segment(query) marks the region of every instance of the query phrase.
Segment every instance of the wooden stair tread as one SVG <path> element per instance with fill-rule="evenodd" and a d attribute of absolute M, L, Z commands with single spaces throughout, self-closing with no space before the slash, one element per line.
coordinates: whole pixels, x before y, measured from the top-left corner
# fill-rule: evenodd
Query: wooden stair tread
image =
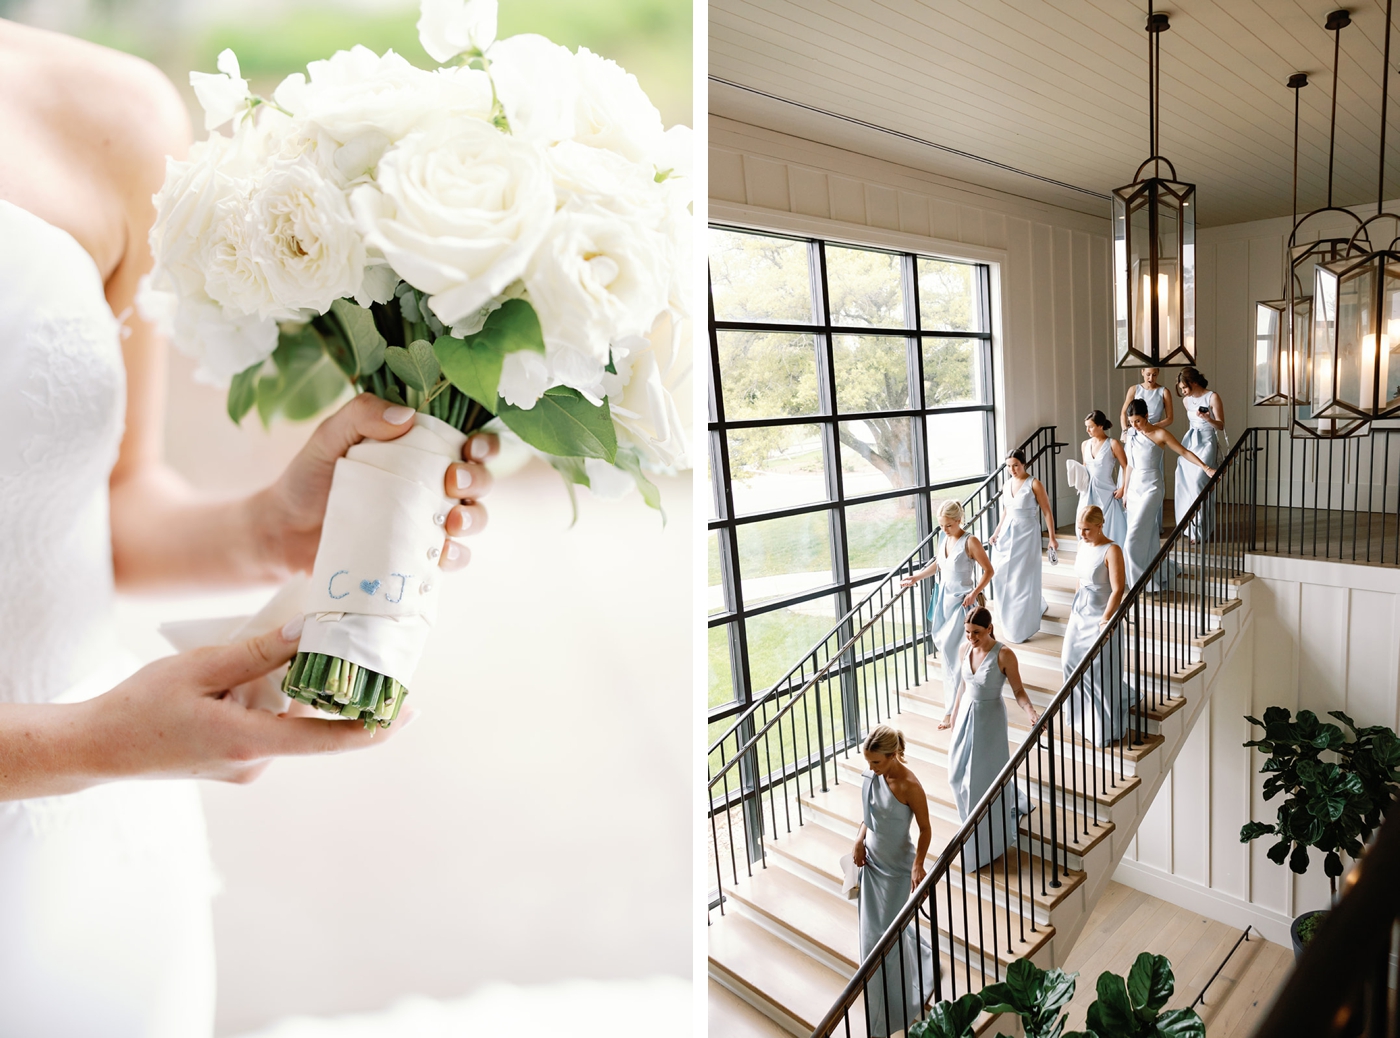
<path fill-rule="evenodd" d="M 712 1038 L 789 1038 L 790 1033 L 778 1024 L 711 977 L 708 981 L 707 1009 L 708 1025 L 708 1035 Z"/>
<path fill-rule="evenodd" d="M 845 988 L 847 981 L 837 973 L 751 920 L 732 912 L 714 920 L 709 929 L 709 963 L 734 984 L 784 1011 L 808 1032 L 814 1029 Z M 863 1033 L 864 1015 L 852 1013 L 852 1027 L 859 1021 Z"/>
<path fill-rule="evenodd" d="M 847 964 L 853 972 L 859 964 L 858 908 L 856 900 L 848 900 L 831 890 L 821 888 L 781 866 L 755 870 L 754 876 L 726 888 L 728 894 L 749 907 L 799 934 L 809 941 Z"/>

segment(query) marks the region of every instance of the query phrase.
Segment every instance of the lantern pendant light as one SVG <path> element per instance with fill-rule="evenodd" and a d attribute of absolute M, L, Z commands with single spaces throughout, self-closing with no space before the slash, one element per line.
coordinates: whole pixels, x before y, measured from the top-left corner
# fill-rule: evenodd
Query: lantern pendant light
<path fill-rule="evenodd" d="M 1115 350 L 1117 367 L 1159 367 L 1193 365 L 1195 358 L 1195 185 L 1179 182 L 1173 164 L 1159 154 L 1160 37 L 1170 27 L 1167 14 L 1153 13 L 1150 0 L 1146 27 L 1149 46 L 1149 157 L 1138 169 L 1133 183 L 1113 190 L 1111 204 L 1114 247 Z M 1163 176 L 1163 167 L 1170 171 L 1170 177 Z M 1150 166 L 1152 175 L 1143 177 Z"/>
<path fill-rule="evenodd" d="M 1294 298 L 1292 268 L 1290 263 L 1284 299 L 1256 302 L 1255 338 L 1255 388 L 1254 401 L 1256 405 L 1278 406 L 1290 403 L 1291 350 L 1294 322 L 1292 315 L 1301 298 Z M 1295 94 L 1295 110 L 1293 156 L 1293 227 L 1297 228 L 1297 182 L 1298 176 L 1300 89 L 1309 84 L 1306 73 L 1294 73 L 1286 84 Z"/>
<path fill-rule="evenodd" d="M 1392 0 L 1387 0 L 1382 83 L 1382 95 L 1376 215 L 1363 222 L 1352 236 L 1345 255 L 1315 268 L 1313 350 L 1310 395 L 1311 416 L 1324 428 L 1329 423 L 1352 434 L 1369 431 L 1369 421 L 1400 414 L 1400 216 L 1384 212 L 1385 145 L 1391 29 Z M 1339 430 L 1330 435 L 1347 435 Z"/>

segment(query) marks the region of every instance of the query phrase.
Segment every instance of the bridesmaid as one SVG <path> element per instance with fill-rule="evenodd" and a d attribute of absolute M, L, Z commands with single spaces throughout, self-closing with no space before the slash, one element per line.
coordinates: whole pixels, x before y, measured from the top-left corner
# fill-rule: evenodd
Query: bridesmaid
<path fill-rule="evenodd" d="M 968 611 L 979 604 L 979 596 L 995 573 L 981 542 L 963 529 L 963 508 L 956 500 L 943 502 L 938 514 L 942 534 L 930 565 L 901 580 L 901 588 L 908 588 L 937 571 L 940 578 L 927 615 L 928 627 L 942 662 L 944 696 L 951 696 L 956 687 L 957 663 L 964 634 L 964 621 Z M 982 570 L 981 579 L 975 579 L 974 564 Z"/>
<path fill-rule="evenodd" d="M 851 855 L 860 872 L 858 915 L 861 959 L 865 959 L 884 935 L 926 874 L 924 865 L 932 835 L 925 792 L 915 773 L 905 764 L 903 733 L 883 723 L 872 730 L 861 748 L 869 769 L 862 775 L 863 820 Z M 867 984 L 866 999 L 871 1038 L 882 1038 L 907 1028 L 919 1017 L 933 990 L 932 948 L 927 939 L 918 940 L 912 923 L 885 957 L 884 970 Z M 917 848 L 910 837 L 911 822 L 917 822 L 919 833 Z"/>
<path fill-rule="evenodd" d="M 1150 425 L 1161 428 L 1168 428 L 1174 422 L 1174 406 L 1172 397 L 1165 387 L 1158 383 L 1159 368 L 1145 368 L 1141 370 L 1142 381 L 1128 390 L 1120 416 L 1125 442 L 1130 431 L 1128 408 L 1132 401 L 1141 400 L 1147 405 L 1147 420 Z M 1165 479 L 1163 459 L 1160 453 L 1156 458 L 1160 482 Z M 1162 510 L 1160 501 L 1158 505 L 1157 524 L 1161 528 Z"/>
<path fill-rule="evenodd" d="M 1127 519 L 1122 500 L 1124 488 L 1114 477 L 1115 462 L 1125 476 L 1128 466 L 1127 457 L 1121 442 L 1106 435 L 1112 428 L 1112 422 L 1102 411 L 1095 409 L 1085 419 L 1085 429 L 1089 436 L 1081 445 L 1082 462 L 1088 471 L 1091 483 L 1088 490 L 1079 495 L 1079 511 L 1090 505 L 1098 506 L 1104 514 L 1104 532 L 1110 539 L 1121 546 L 1126 538 Z"/>
<path fill-rule="evenodd" d="M 995 639 L 991 613 L 980 607 L 970 614 L 965 625 L 967 640 L 962 653 L 959 690 L 938 728 L 954 727 L 947 770 L 960 820 L 965 821 L 1009 760 L 1009 731 L 1003 692 L 1008 685 L 1033 726 L 1039 718 L 1023 686 L 1015 653 Z M 1014 841 L 1020 818 L 1032 810 L 1028 796 L 1016 786 L 1014 798 L 1002 796 L 978 825 L 975 837 L 975 869 L 997 860 Z"/>
<path fill-rule="evenodd" d="M 1076 521 L 1080 543 L 1074 564 L 1078 583 L 1062 647 L 1062 675 L 1067 682 L 1120 604 L 1127 585 L 1123 550 L 1104 534 L 1104 514 L 1099 507 L 1091 504 L 1081 511 Z M 1107 647 L 1098 664 L 1092 664 L 1069 699 L 1068 718 L 1071 728 L 1098 747 L 1121 740 L 1126 731 L 1132 699 L 1131 689 L 1123 677 L 1124 664 L 1123 639 Z"/>
<path fill-rule="evenodd" d="M 1182 443 L 1210 466 L 1219 465 L 1217 431 L 1224 429 L 1223 403 L 1216 392 L 1208 390 L 1208 380 L 1195 366 L 1183 368 L 1177 376 L 1176 386 L 1189 419 L 1189 427 Z M 1179 459 L 1177 463 L 1174 494 L 1175 517 L 1178 525 L 1203 491 L 1207 478 L 1204 471 Z M 1187 534 L 1193 544 L 1210 536 L 1213 530 L 1213 515 L 1204 510 L 1190 524 Z"/>
<path fill-rule="evenodd" d="M 1129 428 L 1125 434 L 1129 467 L 1125 475 L 1125 500 L 1127 516 L 1127 531 L 1124 547 L 1126 558 L 1126 577 L 1129 587 L 1135 585 L 1160 549 L 1161 513 L 1164 490 L 1162 463 L 1164 448 L 1170 449 L 1201 468 L 1210 476 L 1215 471 L 1179 442 L 1168 429 L 1150 424 L 1147 414 L 1147 404 L 1142 400 L 1132 400 L 1127 407 Z M 1171 577 L 1164 573 L 1155 578 L 1147 591 L 1162 590 Z"/>
<path fill-rule="evenodd" d="M 1040 629 L 1041 618 L 1048 607 L 1042 594 L 1041 514 L 1045 516 L 1050 548 L 1059 549 L 1048 497 L 1041 481 L 1030 476 L 1023 450 L 1015 449 L 1008 453 L 1006 463 L 1009 476 L 1001 519 L 989 542 L 993 549 L 991 559 L 996 576 L 993 586 L 999 615 L 1008 641 L 1015 643 L 1025 642 Z"/>

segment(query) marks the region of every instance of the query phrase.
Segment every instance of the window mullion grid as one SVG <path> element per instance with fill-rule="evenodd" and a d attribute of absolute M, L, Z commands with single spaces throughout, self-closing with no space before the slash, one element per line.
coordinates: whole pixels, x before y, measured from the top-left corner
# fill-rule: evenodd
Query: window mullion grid
<path fill-rule="evenodd" d="M 991 324 L 990 301 L 990 267 L 980 263 L 977 267 L 978 305 L 981 327 L 987 331 L 987 337 L 979 339 L 982 355 L 983 383 L 981 397 L 985 403 L 994 403 L 994 354 L 992 340 L 990 336 Z M 1003 451 L 1011 449 L 1009 445 L 996 444 L 996 426 L 993 409 L 988 409 L 985 420 L 984 442 L 987 446 L 987 455 L 985 459 L 985 471 L 990 472 Z"/>

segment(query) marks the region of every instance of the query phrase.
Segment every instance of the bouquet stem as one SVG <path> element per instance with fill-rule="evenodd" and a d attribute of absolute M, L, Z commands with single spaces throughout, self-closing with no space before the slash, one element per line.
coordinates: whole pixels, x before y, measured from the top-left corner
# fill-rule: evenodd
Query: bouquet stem
<path fill-rule="evenodd" d="M 323 711 L 363 722 L 366 728 L 374 726 L 388 727 L 398 715 L 408 690 L 394 679 L 336 657 L 314 652 L 298 652 L 283 682 L 282 689 L 289 697 Z"/>

